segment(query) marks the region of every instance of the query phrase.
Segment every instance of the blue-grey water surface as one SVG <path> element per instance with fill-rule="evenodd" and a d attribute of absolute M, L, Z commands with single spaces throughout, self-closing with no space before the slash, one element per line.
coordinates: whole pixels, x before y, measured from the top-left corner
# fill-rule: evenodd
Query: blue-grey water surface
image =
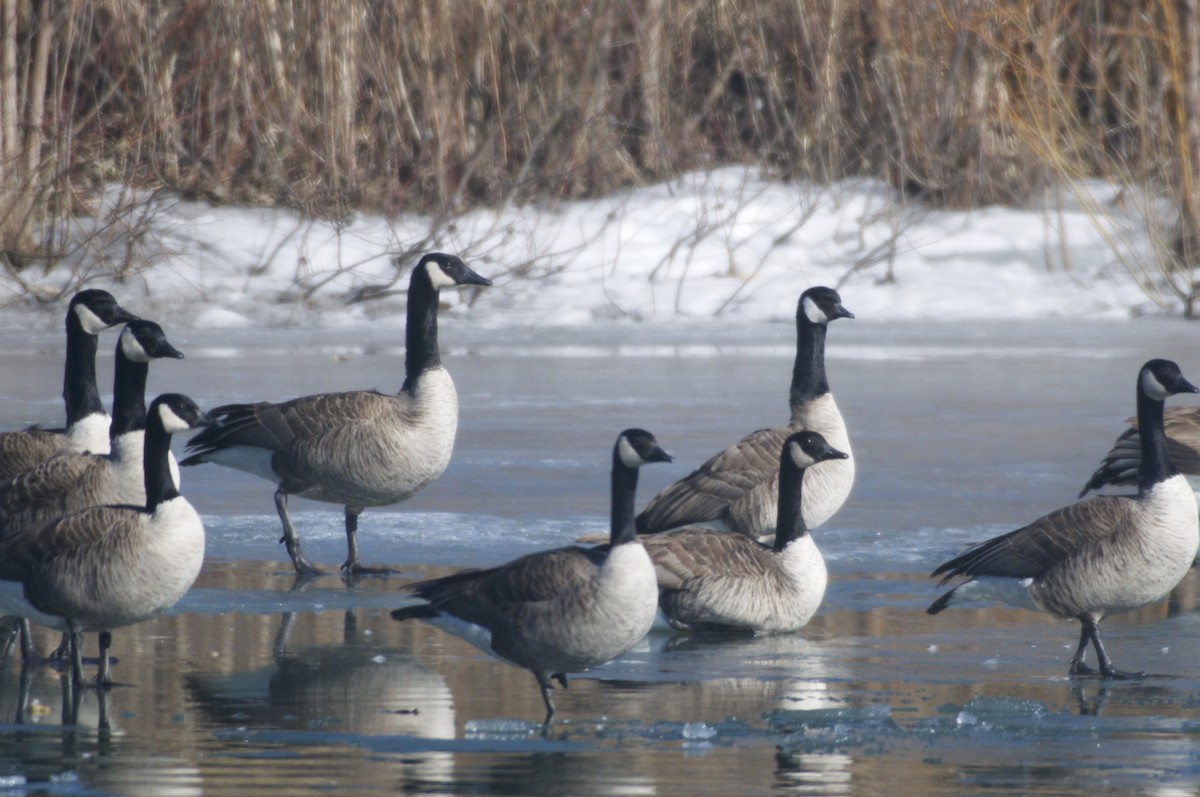
<path fill-rule="evenodd" d="M 269 794 L 367 793 L 606 795 L 855 794 L 1195 794 L 1200 775 L 1200 617 L 1194 576 L 1158 605 L 1105 622 L 1107 647 L 1120 667 L 1157 674 L 1142 681 L 1112 683 L 1064 677 L 1077 626 L 996 605 L 924 614 L 937 592 L 928 572 L 964 545 L 1018 526 L 1072 499 L 1133 410 L 1134 374 L 1148 357 L 1172 357 L 1200 383 L 1195 326 L 1173 321 L 884 325 L 840 320 L 829 331 L 828 375 L 851 432 L 860 471 L 849 503 L 814 535 L 828 562 L 832 579 L 821 612 L 802 633 L 764 637 L 683 635 L 658 630 L 622 659 L 572 679 L 547 738 L 540 737 L 541 701 L 532 676 L 429 626 L 390 620 L 405 581 L 464 566 L 487 565 L 607 529 L 609 449 L 618 430 L 635 424 L 652 430 L 677 461 L 642 470 L 641 500 L 745 432 L 784 421 L 794 339 L 790 324 L 735 327 L 718 320 L 671 326 L 607 326 L 592 330 L 479 330 L 455 318 L 442 323 L 443 357 L 459 388 L 462 418 L 453 463 L 442 478 L 407 504 L 363 513 L 359 534 L 363 561 L 391 565 L 399 573 L 346 585 L 335 572 L 345 553 L 340 507 L 291 500 L 306 552 L 332 574 L 297 586 L 283 551 L 269 483 L 212 466 L 184 470 L 184 492 L 205 517 L 209 540 L 207 564 L 194 590 L 166 616 L 114 633 L 116 689 L 68 699 L 57 671 L 0 661 L 0 794 Z M 354 331 L 175 331 L 159 318 L 187 359 L 153 364 L 149 391 L 182 390 L 203 405 L 363 387 L 395 390 L 404 378 L 400 327 Z M 56 334 L 1 333 L 0 429 L 61 420 L 61 341 Z M 102 336 L 100 373 L 107 399 L 114 332 Z M 47 651 L 56 636 L 42 630 L 37 645 Z"/>

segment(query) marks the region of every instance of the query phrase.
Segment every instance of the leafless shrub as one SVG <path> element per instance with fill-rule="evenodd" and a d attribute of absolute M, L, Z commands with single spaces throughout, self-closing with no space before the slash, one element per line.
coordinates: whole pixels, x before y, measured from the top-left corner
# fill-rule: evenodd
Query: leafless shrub
<path fill-rule="evenodd" d="M 294 207 L 312 218 L 340 220 L 359 210 L 384 213 L 423 212 L 442 222 L 469 207 L 590 197 L 722 163 L 756 164 L 782 177 L 830 181 L 852 176 L 884 177 L 901 193 L 931 206 L 957 208 L 1026 201 L 1065 179 L 1096 176 L 1159 189 L 1180 207 L 1178 233 L 1159 264 L 1189 309 L 1198 292 L 1190 276 L 1200 235 L 1200 59 L 1194 0 L 1031 0 L 1024 2 L 855 3 L 848 0 L 676 3 L 665 0 L 549 0 L 542 2 L 403 0 L 281 0 L 162 3 L 145 0 L 0 0 L 0 259 L 10 275 L 61 256 L 59 239 L 38 233 L 46 222 L 80 212 L 107 183 L 172 190 L 189 199 Z"/>

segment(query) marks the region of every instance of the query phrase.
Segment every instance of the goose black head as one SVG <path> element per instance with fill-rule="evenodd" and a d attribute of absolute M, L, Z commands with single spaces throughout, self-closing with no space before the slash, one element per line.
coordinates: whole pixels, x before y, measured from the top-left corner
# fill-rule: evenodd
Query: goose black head
<path fill-rule="evenodd" d="M 814 431 L 805 430 L 792 435 L 785 441 L 783 453 L 797 468 L 804 469 L 823 461 L 834 459 L 847 459 L 849 455 L 829 445 L 822 435 Z"/>
<path fill-rule="evenodd" d="M 192 399 L 185 395 L 176 393 L 159 394 L 153 401 L 148 412 L 150 417 L 157 417 L 166 431 L 173 434 L 211 425 L 212 421 L 198 406 Z"/>
<path fill-rule="evenodd" d="M 797 323 L 805 322 L 816 325 L 824 325 L 838 318 L 855 318 L 853 314 L 842 305 L 840 296 L 836 290 L 822 286 L 817 286 L 804 291 L 800 297 L 797 310 Z"/>
<path fill-rule="evenodd" d="M 635 468 L 651 462 L 671 462 L 672 458 L 658 443 L 654 436 L 646 430 L 637 428 L 625 429 L 618 437 L 616 444 L 616 452 L 620 460 L 625 466 Z"/>
<path fill-rule="evenodd" d="M 165 358 L 184 359 L 184 354 L 173 347 L 167 339 L 160 325 L 152 321 L 138 319 L 127 323 L 118 340 L 118 348 L 121 354 L 133 362 L 146 363 L 153 359 Z"/>
<path fill-rule="evenodd" d="M 1153 359 L 1144 364 L 1139 375 L 1139 389 L 1147 396 L 1158 401 L 1164 401 L 1168 396 L 1183 393 L 1196 393 L 1200 390 L 1184 377 L 1178 365 L 1173 361 L 1162 359 Z"/>
<path fill-rule="evenodd" d="M 121 323 L 127 323 L 138 320 L 138 317 L 121 307 L 109 292 L 98 289 L 88 289 L 77 292 L 72 298 L 68 308 L 68 315 L 73 314 L 82 328 L 90 334 L 97 334 L 103 330 Z"/>
<path fill-rule="evenodd" d="M 450 254 L 435 252 L 423 255 L 412 277 L 417 278 L 419 272 L 423 272 L 435 289 L 468 285 L 491 286 L 493 281 L 478 274 L 469 268 L 461 258 Z"/>

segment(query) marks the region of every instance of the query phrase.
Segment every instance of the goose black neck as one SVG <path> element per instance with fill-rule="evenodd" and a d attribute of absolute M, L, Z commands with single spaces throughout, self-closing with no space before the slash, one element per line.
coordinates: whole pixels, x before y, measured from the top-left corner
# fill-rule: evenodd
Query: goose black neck
<path fill-rule="evenodd" d="M 105 412 L 96 381 L 95 361 L 99 339 L 85 330 L 75 312 L 68 312 L 66 323 L 66 356 L 63 393 L 66 409 L 66 422 L 68 427 L 87 416 Z"/>
<path fill-rule="evenodd" d="M 812 322 L 801 315 L 797 321 L 797 347 L 790 392 L 790 402 L 792 406 L 797 406 L 829 392 L 825 366 L 826 325 Z"/>
<path fill-rule="evenodd" d="M 112 421 L 110 427 L 110 440 L 114 440 L 121 434 L 144 429 L 146 425 L 146 410 L 144 397 L 148 374 L 148 363 L 134 361 L 125 356 L 118 345 L 115 368 Z"/>
<path fill-rule="evenodd" d="M 172 477 L 169 458 L 172 435 L 163 428 L 161 420 L 155 412 L 147 419 L 144 445 L 143 462 L 146 496 L 146 512 L 153 512 L 160 503 L 170 500 L 180 495 Z"/>
<path fill-rule="evenodd" d="M 614 448 L 612 469 L 611 486 L 610 546 L 614 546 L 637 540 L 635 523 L 635 499 L 638 476 L 638 468 L 624 465 L 619 454 Z"/>
<path fill-rule="evenodd" d="M 1143 493 L 1156 484 L 1176 475 L 1178 471 L 1169 456 L 1163 424 L 1164 401 L 1152 398 L 1139 387 L 1137 398 L 1137 411 L 1139 435 L 1141 450 L 1141 463 L 1139 467 L 1139 493 Z"/>
<path fill-rule="evenodd" d="M 796 466 L 787 455 L 781 458 L 780 479 L 780 493 L 777 507 L 776 534 L 773 550 L 780 553 L 791 541 L 801 538 L 809 532 L 802 515 L 802 483 L 804 471 Z"/>
<path fill-rule="evenodd" d="M 418 268 L 414 273 L 409 287 L 406 327 L 406 376 L 403 389 L 410 392 L 414 389 L 421 374 L 430 369 L 440 365 L 437 323 L 438 301 L 438 290 L 433 285 L 424 268 Z"/>

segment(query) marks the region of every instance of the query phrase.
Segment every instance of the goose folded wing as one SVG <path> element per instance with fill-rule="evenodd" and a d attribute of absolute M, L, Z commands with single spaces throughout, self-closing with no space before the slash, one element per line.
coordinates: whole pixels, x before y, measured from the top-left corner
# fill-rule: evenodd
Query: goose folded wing
<path fill-rule="evenodd" d="M 1182 473 L 1190 475 L 1200 475 L 1200 409 L 1190 406 L 1176 406 L 1164 408 L 1164 431 L 1168 440 L 1168 451 L 1171 461 Z"/>
<path fill-rule="evenodd" d="M 81 485 L 95 465 L 94 455 L 65 453 L 50 458 L 37 467 L 23 472 L 0 485 L 0 540 L 38 521 L 44 521 L 65 514 L 70 488 Z"/>
<path fill-rule="evenodd" d="M 235 446 L 246 446 L 275 451 L 285 450 L 296 441 L 324 433 L 343 424 L 363 421 L 363 405 L 370 406 L 376 402 L 370 397 L 380 395 L 366 391 L 343 392 L 307 396 L 280 403 L 265 402 L 224 405 L 213 409 L 209 414 L 216 423 L 193 436 L 186 449 L 196 455 L 185 460 L 183 464 L 192 464 L 204 455 L 220 449 Z"/>
<path fill-rule="evenodd" d="M 594 576 L 597 566 L 603 561 L 603 554 L 582 547 L 570 547 L 532 554 L 497 567 L 483 570 L 469 570 L 444 577 L 410 585 L 407 589 L 428 601 L 435 609 L 485 627 L 491 627 L 509 611 L 530 604 L 550 601 Z"/>
<path fill-rule="evenodd" d="M 762 562 L 769 554 L 765 548 L 746 536 L 705 529 L 680 529 L 648 538 L 644 542 L 654 564 L 660 588 L 680 590 L 690 579 L 712 577 L 732 579 L 754 578 L 762 572 Z"/>
<path fill-rule="evenodd" d="M 1176 406 L 1164 408 L 1164 429 L 1167 439 L 1168 456 L 1177 469 L 1184 474 L 1200 475 L 1200 412 L 1196 407 Z M 1137 484 L 1141 458 L 1141 448 L 1136 418 L 1131 418 L 1126 421 L 1132 425 L 1119 435 L 1113 446 L 1085 486 L 1081 494 L 1109 485 L 1119 486 Z"/>
<path fill-rule="evenodd" d="M 932 575 L 944 576 L 941 583 L 945 584 L 956 576 L 983 576 L 1021 578 L 1039 578 L 1055 566 L 1090 547 L 1101 545 L 1119 531 L 1128 514 L 1130 499 L 1120 496 L 1098 496 L 1062 507 L 1023 527 L 975 546 L 937 568 Z"/>
<path fill-rule="evenodd" d="M 0 542 L 0 579 L 22 581 L 25 575 L 42 565 L 61 559 L 95 562 L 105 546 L 111 549 L 119 548 L 123 524 L 136 509 L 110 506 L 81 510 L 22 531 Z"/>
<path fill-rule="evenodd" d="M 687 476 L 664 489 L 643 509 L 637 520 L 639 532 L 651 532 L 723 518 L 730 505 L 757 487 L 778 478 L 779 451 L 792 429 L 758 429 L 734 445 L 709 459 Z"/>

